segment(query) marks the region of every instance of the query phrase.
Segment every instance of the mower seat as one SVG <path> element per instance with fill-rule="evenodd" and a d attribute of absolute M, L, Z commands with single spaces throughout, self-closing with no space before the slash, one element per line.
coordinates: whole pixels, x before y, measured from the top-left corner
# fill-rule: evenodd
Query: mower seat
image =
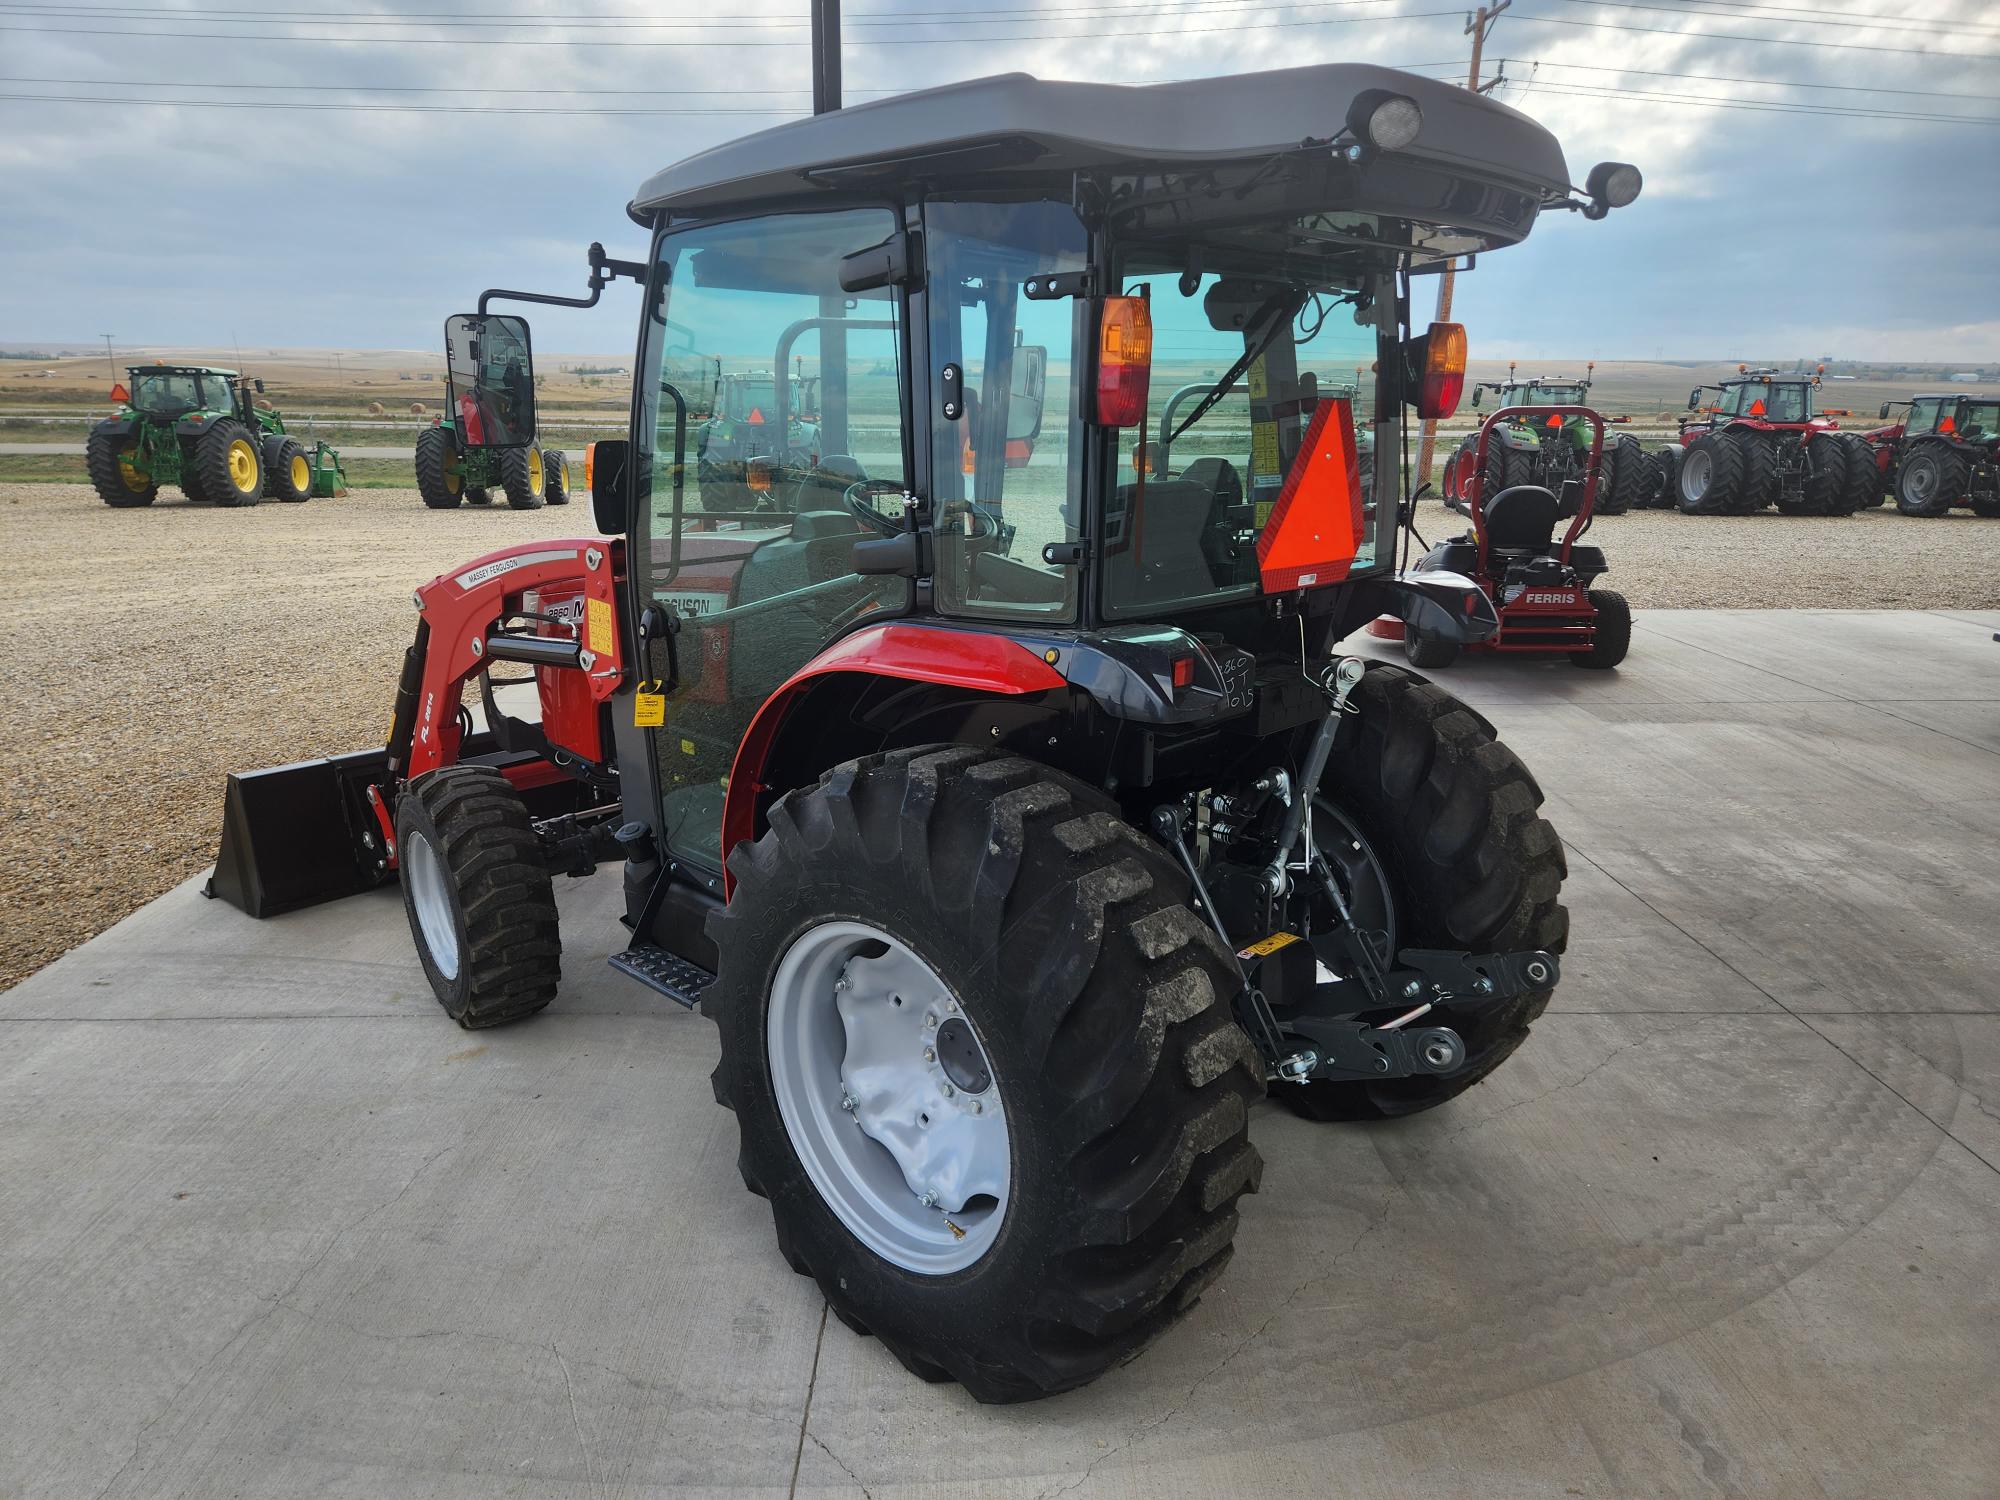
<path fill-rule="evenodd" d="M 1517 485 L 1502 490 L 1482 506 L 1488 551 L 1545 553 L 1552 548 L 1554 530 L 1560 518 L 1560 504 L 1555 494 L 1543 486 Z"/>

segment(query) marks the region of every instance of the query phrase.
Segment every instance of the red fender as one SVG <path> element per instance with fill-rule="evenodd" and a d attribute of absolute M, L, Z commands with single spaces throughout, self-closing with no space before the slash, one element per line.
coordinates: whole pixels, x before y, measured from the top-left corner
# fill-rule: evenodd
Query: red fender
<path fill-rule="evenodd" d="M 801 668 L 767 699 L 751 722 L 733 760 L 722 816 L 722 852 L 725 864 L 725 895 L 733 888 L 725 863 L 735 844 L 753 836 L 757 798 L 769 788 L 760 780 L 769 751 L 794 699 L 815 679 L 837 673 L 877 675 L 1018 697 L 1064 686 L 1067 680 L 1034 651 L 1003 635 L 911 623 L 884 623 L 854 633 L 833 644 Z"/>
<path fill-rule="evenodd" d="M 582 591 L 586 609 L 576 634 L 592 658 L 585 674 L 589 701 L 599 704 L 611 696 L 624 676 L 624 660 L 618 637 L 615 576 L 623 571 L 623 543 L 601 537 L 538 541 L 496 551 L 435 578 L 417 590 L 418 605 L 429 628 L 429 640 L 408 763 L 402 774 L 410 778 L 458 759 L 458 690 L 483 664 L 473 649 L 523 590 L 567 584 Z"/>

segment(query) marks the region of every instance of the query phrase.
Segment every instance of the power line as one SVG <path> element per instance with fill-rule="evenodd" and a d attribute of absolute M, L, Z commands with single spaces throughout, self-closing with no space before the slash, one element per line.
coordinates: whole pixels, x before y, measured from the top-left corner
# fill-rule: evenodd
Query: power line
<path fill-rule="evenodd" d="M 1893 111 L 1802 102 L 1746 100 L 1713 96 L 1612 88 L 1538 80 L 1537 91 L 1601 100 L 1629 99 L 1651 103 L 1770 113 L 1809 115 L 1838 118 L 1988 126 L 2000 125 L 2000 116 L 1973 116 L 1904 111 Z"/>
<path fill-rule="evenodd" d="M 0 93 L 0 101 L 190 108 L 226 108 L 352 112 L 395 112 L 580 116 L 672 116 L 793 115 L 806 118 L 810 111 L 776 106 L 752 108 L 562 108 L 401 104 L 366 104 L 347 102 L 225 100 L 189 100 L 115 96 L 88 96 Z"/>
<path fill-rule="evenodd" d="M 1871 44 L 1830 42 L 1807 39 L 1779 38 L 1672 28 L 1649 27 L 1632 24 L 1520 14 L 1516 19 L 1525 24 L 1544 24 L 1614 30 L 1690 38 L 1714 39 L 1740 43 L 1782 45 L 1831 50 L 1863 51 L 1878 55 L 1942 56 L 1965 60 L 2000 60 L 2000 54 L 1970 53 L 1935 49 L 1879 47 Z"/>
<path fill-rule="evenodd" d="M 1908 28 L 1910 16 L 1871 12 L 1826 11 L 1822 8 L 1767 4 L 1757 0 L 1739 6 L 1730 0 L 1685 0 L 1680 3 L 1662 3 L 1658 0 L 1557 0 L 1558 3 L 1685 14 L 1705 19 L 1799 23 L 1809 16 L 1813 26 L 1835 26 L 1852 29 Z M 1926 30 L 1994 36 L 1996 30 L 1954 21 L 1926 20 Z M 1778 11 L 1779 15 L 1754 15 L 1749 11 Z M 1703 5 L 1717 6 L 1721 9 L 1698 9 Z M 1852 19 L 1832 19 L 1839 15 Z"/>
<path fill-rule="evenodd" d="M 1503 66 L 1509 62 L 1524 62 L 1533 67 L 1691 81 L 1715 82 L 1818 91 L 1873 93 L 1905 96 L 1990 102 L 1993 96 L 1990 92 L 1957 93 L 1925 89 L 1901 89 L 1875 85 L 1861 86 L 1764 79 L 1702 73 L 1689 73 L 1612 67 L 1607 65 L 1558 63 L 1544 60 L 1509 57 L 1502 60 Z"/>

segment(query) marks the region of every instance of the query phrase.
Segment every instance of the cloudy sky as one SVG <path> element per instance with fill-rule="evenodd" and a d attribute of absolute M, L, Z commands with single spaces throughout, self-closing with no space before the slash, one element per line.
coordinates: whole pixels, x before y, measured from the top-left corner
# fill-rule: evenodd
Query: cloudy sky
<path fill-rule="evenodd" d="M 588 241 L 633 256 L 643 244 L 622 210 L 641 178 L 672 159 L 809 110 L 806 1 L 750 0 L 745 12 L 665 0 L 0 0 L 0 342 L 79 342 L 111 330 L 125 344 L 431 347 L 443 317 L 488 284 L 578 291 Z M 1497 95 L 1554 128 L 1577 176 L 1603 157 L 1637 161 L 1648 178 L 1642 202 L 1602 223 L 1551 215 L 1524 247 L 1488 258 L 1458 289 L 1477 354 L 1617 358 L 1847 357 L 2000 363 L 2000 9 L 1979 0 L 1618 0 L 1517 0 L 1492 29 L 1485 74 L 1509 79 Z M 1053 0 L 849 1 L 843 57 L 849 101 L 1000 71 L 1134 83 L 1326 61 L 1367 60 L 1463 79 L 1466 13 L 1437 0 Z M 596 315 L 535 314 L 541 350 L 618 351 L 634 323 L 622 287 L 618 306 Z"/>

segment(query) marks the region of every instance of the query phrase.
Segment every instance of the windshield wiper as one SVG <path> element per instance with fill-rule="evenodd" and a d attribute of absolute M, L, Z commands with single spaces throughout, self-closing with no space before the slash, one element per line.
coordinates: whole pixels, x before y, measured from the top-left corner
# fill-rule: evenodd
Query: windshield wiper
<path fill-rule="evenodd" d="M 1280 333 L 1289 330 L 1293 319 L 1306 300 L 1306 293 L 1300 292 L 1289 298 L 1275 297 L 1265 304 L 1271 320 L 1264 332 L 1254 343 L 1246 344 L 1245 352 L 1203 396 L 1192 411 L 1165 440 L 1167 448 L 1227 395 L 1247 369 L 1270 348 Z"/>

